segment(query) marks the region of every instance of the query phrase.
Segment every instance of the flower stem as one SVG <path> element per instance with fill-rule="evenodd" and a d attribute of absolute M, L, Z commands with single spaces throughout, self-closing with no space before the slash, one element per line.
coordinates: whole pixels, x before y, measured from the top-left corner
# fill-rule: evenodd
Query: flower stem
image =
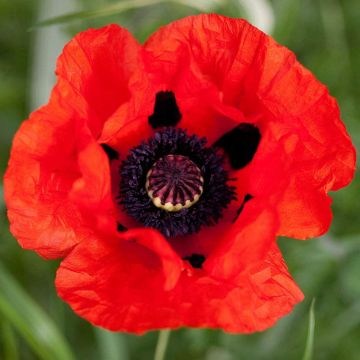
<path fill-rule="evenodd" d="M 166 330 L 161 330 L 160 329 L 154 357 L 154 360 L 164 360 L 169 338 L 170 336 L 170 330 L 168 329 L 164 329 Z"/>
<path fill-rule="evenodd" d="M 309 360 L 313 359 L 314 343 L 315 322 L 315 298 L 313 298 L 311 303 L 309 315 L 308 335 L 307 336 L 305 351 L 303 356 L 303 360 Z"/>

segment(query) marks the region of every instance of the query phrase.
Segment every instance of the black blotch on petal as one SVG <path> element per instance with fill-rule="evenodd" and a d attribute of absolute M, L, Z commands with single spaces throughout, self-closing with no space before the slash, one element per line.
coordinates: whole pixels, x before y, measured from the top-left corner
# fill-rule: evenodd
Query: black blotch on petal
<path fill-rule="evenodd" d="M 185 260 L 189 261 L 189 262 L 193 268 L 196 268 L 201 269 L 203 264 L 205 260 L 206 259 L 204 255 L 200 254 L 193 254 L 190 256 L 184 257 L 183 260 Z"/>
<path fill-rule="evenodd" d="M 129 229 L 120 223 L 117 223 L 117 231 L 122 232 L 124 232 L 128 230 Z"/>
<path fill-rule="evenodd" d="M 119 153 L 108 145 L 106 144 L 101 144 L 101 146 L 107 155 L 110 161 L 113 160 L 118 159 L 119 157 Z"/>
<path fill-rule="evenodd" d="M 237 220 L 241 213 L 246 203 L 253 198 L 253 196 L 249 194 L 246 194 L 242 203 L 236 213 L 236 215 L 233 221 L 234 223 Z"/>
<path fill-rule="evenodd" d="M 259 129 L 255 126 L 247 123 L 243 123 L 238 126 L 221 137 L 214 145 L 214 146 L 222 148 L 225 151 L 229 158 L 230 163 L 233 168 L 237 170 L 242 168 L 246 166 L 253 158 L 258 147 L 261 137 Z"/>
<path fill-rule="evenodd" d="M 161 127 L 176 126 L 180 120 L 182 116 L 179 110 L 174 93 L 171 91 L 161 91 L 156 94 L 156 98 L 155 103 L 154 112 L 149 118 L 149 124 L 155 129 Z"/>

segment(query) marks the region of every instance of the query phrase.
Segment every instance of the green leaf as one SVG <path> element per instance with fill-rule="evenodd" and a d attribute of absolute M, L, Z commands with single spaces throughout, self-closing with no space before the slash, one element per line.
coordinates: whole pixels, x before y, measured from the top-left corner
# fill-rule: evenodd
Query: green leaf
<path fill-rule="evenodd" d="M 315 305 L 315 299 L 313 299 L 311 303 L 309 315 L 309 321 L 307 337 L 305 349 L 303 357 L 303 360 L 312 360 L 313 356 L 314 341 L 315 321 L 315 313 L 314 309 Z"/>
<path fill-rule="evenodd" d="M 37 355 L 40 359 L 69 360 L 75 359 L 66 341 L 53 322 L 48 316 L 29 296 L 19 285 L 16 281 L 0 263 L 0 315 L 8 321 L 23 337 L 27 343 Z"/>

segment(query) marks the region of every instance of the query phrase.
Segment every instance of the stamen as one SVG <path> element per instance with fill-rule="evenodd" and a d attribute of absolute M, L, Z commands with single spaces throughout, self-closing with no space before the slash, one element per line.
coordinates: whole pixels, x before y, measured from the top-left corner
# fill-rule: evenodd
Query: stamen
<path fill-rule="evenodd" d="M 227 184 L 228 180 L 228 175 L 223 166 L 223 159 L 216 149 L 205 146 L 207 140 L 193 135 L 189 135 L 182 129 L 170 127 L 157 132 L 149 139 L 131 150 L 128 156 L 122 163 L 120 169 L 121 180 L 118 197 L 119 204 L 123 206 L 127 213 L 145 226 L 157 229 L 167 237 L 176 237 L 198 232 L 202 226 L 210 226 L 216 224 L 220 219 L 224 210 L 235 197 L 235 189 Z"/>

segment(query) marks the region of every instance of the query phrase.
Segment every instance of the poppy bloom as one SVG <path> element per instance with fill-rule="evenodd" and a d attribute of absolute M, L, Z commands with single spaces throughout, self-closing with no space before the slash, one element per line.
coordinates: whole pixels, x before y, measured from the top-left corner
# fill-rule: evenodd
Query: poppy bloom
<path fill-rule="evenodd" d="M 68 302 L 75 312 L 92 323 L 111 330 L 141 333 L 148 330 L 183 326 L 221 328 L 229 332 L 250 332 L 265 329 L 291 310 L 304 297 L 289 274 L 276 242 L 277 235 L 305 239 L 325 234 L 331 222 L 329 191 L 338 189 L 350 183 L 354 172 L 355 152 L 339 115 L 337 103 L 319 81 L 297 61 L 293 53 L 245 21 L 214 15 L 201 15 L 183 19 L 161 28 L 142 46 L 124 29 L 116 25 L 80 33 L 66 45 L 57 63 L 57 81 L 48 104 L 34 112 L 22 125 L 15 137 L 5 181 L 5 195 L 12 232 L 23 248 L 34 250 L 46 259 L 63 258 L 56 275 L 56 287 L 61 298 Z"/>

